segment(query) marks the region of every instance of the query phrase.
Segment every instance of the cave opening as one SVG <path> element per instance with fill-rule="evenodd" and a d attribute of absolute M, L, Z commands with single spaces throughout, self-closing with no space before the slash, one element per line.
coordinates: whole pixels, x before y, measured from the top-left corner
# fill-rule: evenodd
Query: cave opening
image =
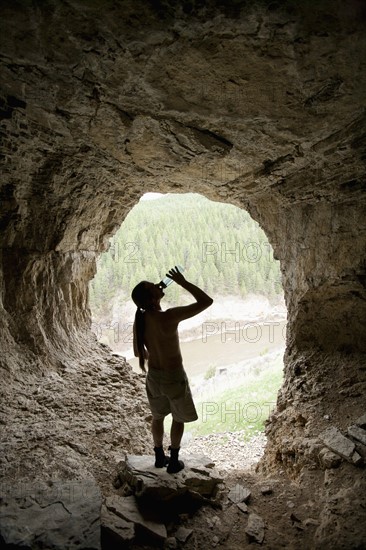
<path fill-rule="evenodd" d="M 210 440 L 212 458 L 219 467 L 227 471 L 244 464 L 248 467 L 259 460 L 265 445 L 264 424 L 275 407 L 278 389 L 283 382 L 283 357 L 285 349 L 287 311 L 282 288 L 279 262 L 274 259 L 272 248 L 263 231 L 246 211 L 228 203 L 212 201 L 196 193 L 156 193 L 145 193 L 127 215 L 118 231 L 111 237 L 109 249 L 98 258 L 96 274 L 89 284 L 90 305 L 92 316 L 92 328 L 99 341 L 109 346 L 114 353 L 125 357 L 136 373 L 141 372 L 132 349 L 132 323 L 135 307 L 130 297 L 131 290 L 141 280 L 157 281 L 163 278 L 170 265 L 184 264 L 186 277 L 214 297 L 214 305 L 204 313 L 180 323 L 179 332 L 184 366 L 188 375 L 199 418 L 196 422 L 186 424 L 182 447 L 193 452 Z M 191 303 L 193 298 L 176 285 L 171 285 L 165 293 L 163 309 Z M 165 421 L 165 434 L 169 433 L 171 418 L 170 414 Z M 245 444 L 241 457 L 234 455 Z"/>

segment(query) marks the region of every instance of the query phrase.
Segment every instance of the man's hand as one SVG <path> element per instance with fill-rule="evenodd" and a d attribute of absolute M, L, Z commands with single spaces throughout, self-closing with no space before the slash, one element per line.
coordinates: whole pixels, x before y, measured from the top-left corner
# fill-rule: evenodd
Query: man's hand
<path fill-rule="evenodd" d="M 183 275 L 175 265 L 175 268 L 170 269 L 166 276 L 172 279 L 173 281 L 182 286 L 187 282 L 184 276 Z"/>

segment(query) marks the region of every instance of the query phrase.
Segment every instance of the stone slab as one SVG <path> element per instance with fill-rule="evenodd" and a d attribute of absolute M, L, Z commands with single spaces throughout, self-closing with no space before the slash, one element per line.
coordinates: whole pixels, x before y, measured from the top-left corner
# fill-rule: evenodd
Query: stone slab
<path fill-rule="evenodd" d="M 197 494 L 203 497 L 208 498 L 215 496 L 217 489 L 217 485 L 222 482 L 222 478 L 218 473 L 214 467 L 211 459 L 202 455 L 185 457 L 183 453 L 180 456 L 185 464 L 185 468 L 176 474 L 168 474 L 165 468 L 156 468 L 154 465 L 154 457 L 151 455 L 127 455 L 125 460 L 119 463 L 118 474 L 121 481 L 125 481 L 134 488 L 136 497 L 148 497 L 157 498 L 160 500 L 168 500 L 175 496 L 189 492 Z"/>
<path fill-rule="evenodd" d="M 330 427 L 321 434 L 320 433 L 320 438 L 326 446 L 332 451 L 338 454 L 347 460 L 352 462 L 352 456 L 355 450 L 355 446 L 354 443 L 344 436 L 342 434 L 336 427 Z"/>
<path fill-rule="evenodd" d="M 2 498 L 0 506 L 0 532 L 5 544 L 33 548 L 47 548 L 47 550 L 76 549 L 100 550 L 100 515 L 102 500 L 99 488 L 93 478 L 81 481 L 55 482 L 50 485 L 40 482 L 23 483 L 21 488 L 14 486 L 12 490 L 5 490 L 2 494 Z"/>
<path fill-rule="evenodd" d="M 135 526 L 135 531 L 140 528 L 145 533 L 157 540 L 164 541 L 167 537 L 166 525 L 144 518 L 139 509 L 137 503 L 135 496 L 130 496 L 124 497 L 117 495 L 113 495 L 106 498 L 105 506 L 107 510 L 122 519 L 122 523 L 115 520 L 115 524 L 121 526 L 122 531 L 128 528 L 127 522 Z"/>
<path fill-rule="evenodd" d="M 364 445 L 366 445 L 366 430 L 365 430 L 360 427 L 356 425 L 353 425 L 348 427 L 348 433 L 351 437 L 355 439 Z"/>
<path fill-rule="evenodd" d="M 135 536 L 135 524 L 118 516 L 112 511 L 108 509 L 106 505 L 103 504 L 101 514 L 101 527 L 103 547 L 107 548 L 119 545 L 123 548 L 134 540 Z"/>
<path fill-rule="evenodd" d="M 232 502 L 237 504 L 243 502 L 247 503 L 251 495 L 251 492 L 246 488 L 239 484 L 236 484 L 230 491 L 228 495 L 229 500 L 233 501 Z"/>

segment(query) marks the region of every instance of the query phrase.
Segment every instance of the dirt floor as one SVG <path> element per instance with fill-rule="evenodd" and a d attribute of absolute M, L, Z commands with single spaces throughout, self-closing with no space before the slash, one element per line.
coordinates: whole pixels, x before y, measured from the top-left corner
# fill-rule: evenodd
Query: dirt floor
<path fill-rule="evenodd" d="M 285 471 L 279 467 L 272 475 L 264 474 L 256 457 L 259 451 L 258 444 L 262 455 L 265 445 L 263 441 L 258 437 L 253 440 L 253 450 L 249 441 L 243 451 L 251 465 L 243 469 L 223 468 L 221 459 L 218 470 L 223 479 L 213 504 L 205 504 L 197 511 L 190 510 L 177 516 L 169 523 L 165 522 L 168 534 L 164 548 L 181 548 L 187 550 L 204 550 L 214 548 L 222 548 L 228 550 L 239 550 L 259 546 L 273 550 L 284 548 L 300 550 L 361 550 L 366 548 L 365 524 L 362 518 L 366 519 L 366 477 L 362 468 L 357 468 L 345 462 L 335 469 L 304 469 L 296 479 L 290 479 Z M 264 540 L 260 543 L 254 540 L 246 533 L 250 514 L 256 514 L 262 518 L 264 525 Z M 251 492 L 247 504 L 247 511 L 243 511 L 228 498 L 228 493 L 238 484 Z M 135 550 L 147 550 L 153 547 L 152 543 L 144 544 L 136 542 L 131 548 Z M 105 479 L 103 494 L 115 492 L 110 483 Z M 182 526 L 185 530 L 182 535 L 187 540 L 178 540 L 178 530 Z M 222 457 L 222 453 L 217 448 L 216 455 Z"/>

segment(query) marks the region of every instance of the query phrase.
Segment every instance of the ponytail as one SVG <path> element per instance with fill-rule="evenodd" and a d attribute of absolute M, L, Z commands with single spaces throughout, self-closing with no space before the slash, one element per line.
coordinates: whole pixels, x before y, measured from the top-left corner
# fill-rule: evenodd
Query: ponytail
<path fill-rule="evenodd" d="M 145 311 L 150 308 L 151 296 L 149 291 L 146 287 L 146 283 L 150 284 L 146 281 L 142 281 L 134 288 L 131 295 L 132 299 L 137 307 L 133 328 L 133 332 L 134 352 L 135 356 L 139 358 L 139 365 L 142 371 L 146 373 L 145 365 L 145 361 L 148 357 L 148 351 L 145 345 L 144 339 L 145 321 Z"/>
<path fill-rule="evenodd" d="M 135 314 L 135 319 L 133 328 L 133 332 L 135 347 L 135 356 L 138 356 L 139 360 L 139 365 L 142 371 L 146 373 L 145 362 L 147 358 L 147 350 L 144 343 L 144 338 L 145 318 L 144 311 L 138 307 Z"/>

